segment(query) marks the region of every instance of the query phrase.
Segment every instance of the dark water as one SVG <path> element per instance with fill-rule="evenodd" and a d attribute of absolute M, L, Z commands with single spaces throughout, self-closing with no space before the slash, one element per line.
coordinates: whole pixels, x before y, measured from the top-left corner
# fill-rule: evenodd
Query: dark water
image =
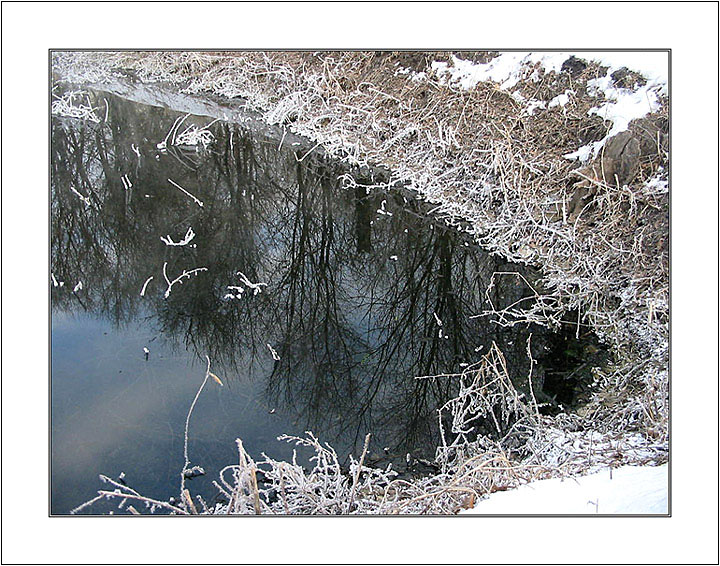
<path fill-rule="evenodd" d="M 124 471 L 127 483 L 145 494 L 164 499 L 176 494 L 183 462 L 183 429 L 188 408 L 204 377 L 207 355 L 225 387 L 210 381 L 200 397 L 190 424 L 190 460 L 206 469 L 207 476 L 191 480 L 191 490 L 211 500 L 216 493 L 210 483 L 220 468 L 236 461 L 234 440 L 240 436 L 251 455 L 291 459 L 293 446 L 275 440 L 282 433 L 301 435 L 308 429 L 333 446 L 342 458 L 360 451 L 365 434 L 372 431 L 371 460 L 403 469 L 407 452 L 432 458 L 437 437 L 436 408 L 452 394 L 453 380 L 414 380 L 418 376 L 460 371 L 497 342 L 506 355 L 510 373 L 526 381 L 528 366 L 526 339 L 531 331 L 538 394 L 569 403 L 575 398 L 572 389 L 542 386 L 565 375 L 582 359 L 584 350 L 568 334 L 552 334 L 541 328 L 504 329 L 474 316 L 486 309 L 488 297 L 502 307 L 530 294 L 519 277 L 504 276 L 488 291 L 491 274 L 520 270 L 478 249 L 467 238 L 424 215 L 425 207 L 399 191 L 384 192 L 344 187 L 343 176 L 352 173 L 361 185 L 378 181 L 314 153 L 310 155 L 270 135 L 252 133 L 241 125 L 218 122 L 210 127 L 216 139 L 208 150 L 156 148 L 181 113 L 92 93 L 108 103 L 108 123 L 94 124 L 66 118 L 52 117 L 51 269 L 58 286 L 52 284 L 52 442 L 51 513 L 65 513 L 95 494 L 99 472 L 115 477 Z M 167 246 L 160 237 L 182 240 L 190 227 L 195 235 L 186 246 Z M 205 268 L 168 288 L 162 268 L 171 281 L 185 270 Z M 190 116 L 184 124 L 206 125 L 211 119 Z M 237 272 L 253 283 L 266 283 L 256 295 Z M 178 184 L 203 203 L 202 207 L 167 179 Z"/>

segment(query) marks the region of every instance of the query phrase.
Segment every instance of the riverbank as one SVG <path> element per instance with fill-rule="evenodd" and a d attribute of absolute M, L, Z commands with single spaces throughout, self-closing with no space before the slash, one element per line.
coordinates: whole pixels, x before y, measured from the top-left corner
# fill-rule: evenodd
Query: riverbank
<path fill-rule="evenodd" d="M 541 269 L 545 278 L 534 303 L 485 314 L 501 324 L 518 324 L 529 320 L 553 326 L 574 324 L 579 334 L 593 330 L 613 349 L 615 364 L 596 373 L 595 397 L 575 415 L 540 416 L 525 407 L 515 415 L 533 423 L 529 433 L 497 443 L 479 442 L 447 457 L 444 484 L 462 487 L 462 498 L 446 491 L 443 497 L 422 496 L 434 505 L 406 506 L 409 512 L 453 512 L 469 503 L 467 493 L 481 494 L 535 478 L 574 473 L 621 463 L 661 463 L 667 460 L 668 378 L 668 212 L 667 77 L 646 70 L 645 75 L 598 61 L 583 61 L 579 58 L 459 53 L 284 53 L 259 53 L 87 53 L 59 53 L 55 65 L 59 75 L 77 82 L 101 82 L 116 72 L 131 73 L 143 81 L 171 83 L 180 91 L 240 99 L 266 121 L 321 144 L 328 152 L 359 166 L 380 165 L 392 171 L 392 181 L 405 184 L 434 205 L 448 223 L 469 230 L 480 244 L 510 260 L 531 264 Z M 520 441 L 523 448 L 507 459 L 508 440 Z M 496 470 L 488 475 L 489 461 L 495 469 L 502 456 L 511 472 Z M 482 376 L 497 366 L 486 357 L 483 368 Z M 381 506 L 367 511 L 388 512 L 391 508 Z M 467 394 L 484 396 L 479 387 Z"/>

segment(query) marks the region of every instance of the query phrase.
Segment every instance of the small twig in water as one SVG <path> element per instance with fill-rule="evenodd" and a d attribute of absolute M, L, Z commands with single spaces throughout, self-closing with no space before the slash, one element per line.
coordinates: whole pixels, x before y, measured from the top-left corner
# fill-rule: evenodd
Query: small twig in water
<path fill-rule="evenodd" d="M 193 195 L 185 189 L 170 179 L 168 177 L 168 181 L 174 186 L 179 189 L 195 201 L 198 206 L 203 207 L 203 202 L 198 199 Z"/>
<path fill-rule="evenodd" d="M 91 204 L 89 198 L 83 195 L 72 186 L 70 186 L 71 191 L 77 195 L 85 204 L 89 206 Z"/>
<path fill-rule="evenodd" d="M 241 279 L 243 284 L 252 289 L 253 289 L 253 295 L 257 295 L 261 291 L 261 287 L 264 286 L 266 287 L 268 284 L 260 282 L 256 283 L 252 283 L 242 272 L 237 272 L 237 274 Z"/>
<path fill-rule="evenodd" d="M 167 290 L 165 292 L 164 297 L 167 298 L 170 294 L 173 285 L 177 283 L 182 284 L 182 279 L 186 277 L 188 278 L 192 275 L 196 273 L 204 271 L 208 271 L 208 269 L 203 267 L 201 268 L 196 268 L 189 271 L 184 270 L 180 276 L 171 281 L 169 279 L 166 272 L 167 262 L 164 262 L 163 269 L 163 274 L 168 286 Z"/>
<path fill-rule="evenodd" d="M 278 355 L 276 350 L 268 343 L 266 345 L 270 351 L 270 352 L 272 356 L 275 361 L 279 361 L 280 359 L 279 355 Z"/>
<path fill-rule="evenodd" d="M 189 243 L 195 236 L 195 234 L 191 227 L 189 227 L 185 235 L 184 239 L 178 242 L 173 241 L 170 235 L 168 235 L 165 237 L 161 236 L 160 238 L 166 245 L 171 246 L 183 246 Z"/>
<path fill-rule="evenodd" d="M 196 515 L 197 513 L 192 505 L 191 499 L 185 487 L 186 471 L 190 464 L 188 453 L 188 436 L 190 419 L 195 406 L 199 397 L 211 374 L 210 369 L 210 361 L 209 356 L 206 355 L 207 367 L 204 379 L 197 392 L 192 402 L 186 417 L 184 433 L 184 465 L 181 474 L 181 483 L 180 490 L 183 497 L 190 501 L 190 507 Z"/>
<path fill-rule="evenodd" d="M 140 295 L 141 297 L 145 295 L 145 293 L 147 286 L 149 283 L 154 277 L 155 276 L 150 276 L 145 282 L 142 288 Z"/>
<path fill-rule="evenodd" d="M 185 119 L 191 115 L 189 113 L 183 117 L 178 117 L 173 124 L 162 142 L 158 143 L 156 147 L 160 150 L 167 149 L 168 141 L 172 134 L 172 139 L 170 142 L 170 146 L 174 143 L 176 131 Z"/>

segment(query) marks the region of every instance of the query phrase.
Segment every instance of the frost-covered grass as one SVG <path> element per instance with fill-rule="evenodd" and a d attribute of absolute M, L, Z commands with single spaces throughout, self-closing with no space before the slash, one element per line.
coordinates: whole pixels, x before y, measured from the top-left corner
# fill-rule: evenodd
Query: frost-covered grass
<path fill-rule="evenodd" d="M 164 81 L 183 91 L 239 98 L 269 123 L 278 124 L 323 146 L 330 154 L 355 164 L 385 166 L 392 174 L 392 183 L 402 183 L 433 204 L 448 224 L 470 232 L 479 244 L 509 260 L 537 266 L 545 276 L 532 304 L 486 315 L 503 325 L 533 321 L 553 327 L 572 323 L 580 334 L 592 329 L 613 349 L 614 362 L 596 370 L 594 399 L 574 415 L 540 416 L 526 399 L 509 412 L 513 425 L 497 438 L 469 438 L 449 456 L 438 453 L 445 471 L 425 484 L 408 485 L 377 478 L 394 487 L 382 492 L 397 499 L 391 508 L 382 503 L 363 503 L 362 512 L 453 512 L 487 493 L 539 477 L 562 476 L 624 463 L 661 463 L 667 460 L 668 430 L 669 255 L 667 108 L 666 54 L 590 54 L 585 62 L 568 61 L 569 53 L 507 53 L 473 62 L 447 53 L 389 54 L 354 52 L 291 53 L 60 53 L 55 57 L 55 71 L 72 82 L 103 81 L 119 70 L 132 71 L 143 81 Z M 641 147 L 631 175 L 621 181 L 615 170 L 624 163 L 609 163 L 606 151 L 619 132 L 629 132 Z M 479 395 L 477 409 L 506 398 L 477 384 L 467 394 Z M 350 497 L 352 483 L 337 477 L 333 499 Z M 323 454 L 317 474 L 333 474 L 332 455 Z M 298 485 L 316 485 L 296 469 Z M 297 503 L 302 512 L 325 512 L 326 507 L 311 508 Z M 333 512 L 355 512 L 338 503 Z M 485 359 L 485 373 L 499 362 Z M 283 465 L 264 462 L 273 469 Z"/>
<path fill-rule="evenodd" d="M 95 123 L 100 123 L 101 119 L 97 116 L 96 111 L 98 109 L 93 106 L 86 92 L 81 90 L 67 92 L 61 96 L 53 95 L 53 101 L 51 105 L 51 111 L 53 115 L 64 116 L 75 118 L 85 119 Z"/>

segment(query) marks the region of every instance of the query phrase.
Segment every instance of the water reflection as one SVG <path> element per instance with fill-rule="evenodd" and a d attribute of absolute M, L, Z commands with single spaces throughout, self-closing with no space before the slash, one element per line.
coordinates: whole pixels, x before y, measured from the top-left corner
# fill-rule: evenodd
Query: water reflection
<path fill-rule="evenodd" d="M 136 349 L 160 336 L 166 356 L 162 365 L 153 352 L 150 358 L 168 386 L 171 372 L 183 384 L 171 400 L 165 390 L 145 391 L 142 404 L 149 411 L 155 402 L 169 406 L 168 441 L 161 446 L 138 442 L 137 450 L 174 454 L 161 464 L 171 470 L 181 454 L 177 445 L 184 415 L 200 373 L 173 366 L 169 360 L 203 360 L 207 353 L 225 377 L 243 384 L 226 395 L 244 396 L 253 403 L 231 402 L 220 415 L 226 435 L 249 437 L 283 425 L 290 434 L 312 430 L 344 454 L 356 448 L 367 431 L 373 431 L 375 453 L 402 462 L 406 452 L 432 453 L 436 435 L 435 408 L 452 394 L 450 380 L 413 380 L 413 376 L 455 372 L 497 342 L 508 358 L 508 369 L 527 387 L 527 328 L 504 329 L 481 318 L 469 318 L 485 309 L 485 294 L 493 272 L 519 269 L 473 247 L 461 234 L 442 228 L 423 215 L 423 206 L 397 191 L 381 193 L 362 188 L 375 180 L 358 176 L 359 187 L 343 190 L 341 178 L 349 169 L 316 154 L 307 156 L 279 140 L 250 133 L 237 124 L 217 123 L 212 126 L 216 142 L 206 151 L 176 147 L 162 153 L 156 147 L 179 115 L 169 110 L 131 103 L 107 94 L 91 94 L 108 102 L 108 123 L 96 125 L 63 118 L 52 118 L 52 276 L 64 286 L 53 287 L 53 446 L 72 456 L 72 441 L 59 433 L 67 418 L 61 406 L 78 402 L 100 417 L 108 400 L 102 383 L 89 384 L 99 393 L 94 401 L 69 383 L 88 361 L 77 347 L 66 353 L 56 347 L 64 332 L 98 320 L 133 332 L 116 332 L 115 348 L 131 339 Z M 537 388 L 541 392 L 544 360 L 564 349 L 566 339 L 533 327 L 532 349 L 538 363 Z M 529 293 L 520 279 L 509 277 L 491 289 L 494 304 L 509 304 Z M 220 461 L 217 434 L 194 449 L 202 458 Z M 248 430 L 248 422 L 267 423 L 271 406 L 283 419 Z M 181 280 L 168 290 L 168 281 L 196 268 L 206 269 Z M 167 245 L 161 237 L 177 243 L 190 233 L 196 234 L 186 246 Z M 200 436 L 204 425 L 201 411 L 194 418 Z M 135 426 L 131 411 L 119 427 Z M 207 124 L 208 119 L 189 117 L 186 123 Z M 175 184 L 202 201 L 202 208 Z M 110 440 L 93 454 L 112 449 Z M 249 283 L 264 283 L 256 293 Z M 53 463 L 63 458 L 54 450 Z"/>

